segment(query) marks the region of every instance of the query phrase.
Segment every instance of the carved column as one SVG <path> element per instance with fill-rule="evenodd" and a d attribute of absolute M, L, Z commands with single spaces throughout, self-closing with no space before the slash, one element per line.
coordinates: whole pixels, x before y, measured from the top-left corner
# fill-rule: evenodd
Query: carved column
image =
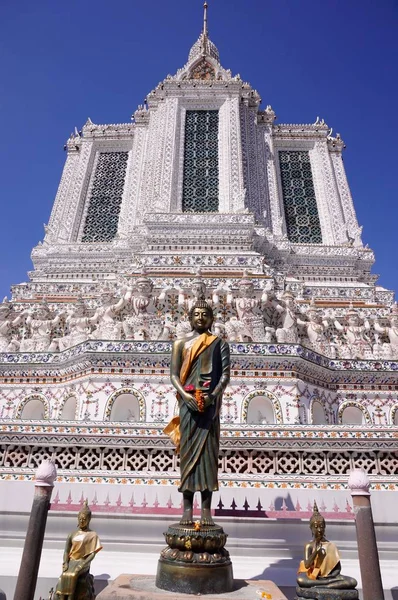
<path fill-rule="evenodd" d="M 164 134 L 163 145 L 161 149 L 161 178 L 160 193 L 154 206 L 155 212 L 170 212 L 171 208 L 172 200 L 173 178 L 175 174 L 175 164 L 178 154 L 176 146 L 176 134 L 178 114 L 178 98 L 168 98 L 166 104 L 167 108 L 164 126 Z"/>
<path fill-rule="evenodd" d="M 220 201 L 219 208 L 219 212 L 230 212 L 230 213 L 242 211 L 245 207 L 245 192 L 243 174 L 241 133 L 240 126 L 239 97 L 224 100 L 219 112 L 219 195 Z"/>
<path fill-rule="evenodd" d="M 144 165 L 147 139 L 148 135 L 148 125 L 150 118 L 150 113 L 146 110 L 141 110 L 134 113 L 135 121 L 133 147 L 130 155 L 127 170 L 125 187 L 118 226 L 118 233 L 121 238 L 131 234 L 139 214 L 138 210 L 142 196 L 142 188 L 144 172 Z"/>
<path fill-rule="evenodd" d="M 285 233 L 284 222 L 284 216 L 281 202 L 279 198 L 278 185 L 277 170 L 276 165 L 278 160 L 278 156 L 274 145 L 272 124 L 268 122 L 264 129 L 264 134 L 265 150 L 267 174 L 268 188 L 271 217 L 271 221 L 272 233 L 277 236 L 281 236 Z"/>
<path fill-rule="evenodd" d="M 64 207 L 67 201 L 76 173 L 80 155 L 81 145 L 81 138 L 77 137 L 70 137 L 66 144 L 67 156 L 60 182 L 49 221 L 45 237 L 45 241 L 49 243 L 57 242 L 62 224 L 62 216 L 64 212 Z"/>
<path fill-rule="evenodd" d="M 163 133 L 162 122 L 165 116 L 165 107 L 164 102 L 155 101 L 150 108 L 150 120 L 147 137 L 147 144 L 145 156 L 142 194 L 139 200 L 136 223 L 140 223 L 143 216 L 153 204 L 155 197 L 159 195 L 160 191 L 160 158 L 159 149 L 162 142 Z"/>
<path fill-rule="evenodd" d="M 259 221 L 264 223 L 264 225 L 270 229 L 272 228 L 271 217 L 270 196 L 268 188 L 267 173 L 267 166 L 265 142 L 263 128 L 258 126 L 257 122 L 255 131 L 256 139 L 257 166 L 258 170 L 257 174 L 258 178 L 258 192 L 259 196 L 257 202 L 258 209 L 260 214 L 258 215 Z"/>
<path fill-rule="evenodd" d="M 320 206 L 320 217 L 322 228 L 322 234 L 325 228 L 328 239 L 323 243 L 342 244 L 348 241 L 347 238 L 340 198 L 336 183 L 328 150 L 327 140 L 323 139 L 316 142 L 314 150 L 314 154 L 316 154 L 316 162 L 318 169 L 317 177 L 322 180 L 322 190 Z M 325 223 L 327 219 L 330 223 Z"/>
<path fill-rule="evenodd" d="M 81 202 L 85 192 L 84 185 L 89 175 L 89 164 L 91 156 L 92 144 L 92 140 L 85 140 L 82 143 L 78 161 L 75 171 L 73 180 L 69 189 L 68 195 L 65 199 L 59 233 L 57 242 L 64 243 L 71 241 L 76 223 L 76 218 L 81 208 Z"/>
<path fill-rule="evenodd" d="M 219 171 L 219 212 L 230 212 L 229 206 L 230 206 L 231 191 L 230 187 L 229 170 L 231 162 L 231 151 L 229 141 L 230 134 L 229 109 L 230 100 L 225 100 L 219 110 L 219 140 L 218 149 Z"/>
<path fill-rule="evenodd" d="M 136 224 L 141 223 L 142 216 L 146 213 L 170 212 L 176 146 L 175 135 L 177 122 L 178 98 L 167 98 L 150 110 L 151 116 L 149 124 L 148 139 L 145 151 L 145 182 L 144 189 L 141 195 L 139 208 L 137 212 Z"/>
<path fill-rule="evenodd" d="M 324 165 L 326 158 L 325 151 L 327 154 L 326 139 L 315 142 L 314 148 L 310 150 L 310 154 L 312 171 L 314 187 L 317 201 L 318 211 L 322 234 L 322 243 L 328 245 L 333 245 L 337 242 L 335 238 L 331 206 L 331 194 L 325 182 L 324 171 L 325 173 Z"/>
<path fill-rule="evenodd" d="M 264 214 L 267 218 L 269 210 L 266 185 L 266 171 L 265 152 L 263 135 L 259 134 L 259 130 L 257 122 L 257 106 L 248 106 L 245 104 L 241 104 L 240 109 L 240 113 L 242 144 L 242 160 L 244 183 L 246 190 L 246 205 L 250 211 L 254 213 L 259 222 L 264 222 Z"/>
<path fill-rule="evenodd" d="M 347 179 L 343 162 L 342 151 L 344 148 L 344 144 L 338 133 L 336 137 L 328 139 L 328 146 L 336 183 L 341 200 L 342 208 L 344 215 L 345 226 L 349 236 L 354 240 L 354 245 L 362 246 L 361 235 L 361 228 L 359 227 L 353 201 Z"/>

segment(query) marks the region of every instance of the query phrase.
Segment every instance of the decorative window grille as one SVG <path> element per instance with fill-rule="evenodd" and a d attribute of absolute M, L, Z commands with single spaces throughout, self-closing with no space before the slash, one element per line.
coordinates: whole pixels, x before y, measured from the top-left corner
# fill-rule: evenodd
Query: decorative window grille
<path fill-rule="evenodd" d="M 99 152 L 92 188 L 81 242 L 107 242 L 112 240 L 116 236 L 125 178 L 128 156 L 128 152 Z"/>
<path fill-rule="evenodd" d="M 322 237 L 317 205 L 313 182 L 309 153 L 305 151 L 279 151 L 279 160 L 281 176 L 283 199 L 288 239 L 294 243 L 301 243 L 322 244 Z"/>
<path fill-rule="evenodd" d="M 218 170 L 218 110 L 203 111 L 198 110 L 186 111 L 184 158 L 182 212 L 217 212 L 219 203 L 218 196 L 219 179 Z"/>

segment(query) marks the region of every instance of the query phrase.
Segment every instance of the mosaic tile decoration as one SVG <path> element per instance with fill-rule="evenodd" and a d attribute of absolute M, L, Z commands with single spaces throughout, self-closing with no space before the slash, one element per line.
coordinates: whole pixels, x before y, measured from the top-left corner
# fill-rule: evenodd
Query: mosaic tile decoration
<path fill-rule="evenodd" d="M 373 489 L 391 491 L 398 488 L 396 475 L 398 462 L 397 444 L 398 428 L 391 426 L 348 426 L 342 427 L 320 426 L 311 427 L 274 425 L 257 427 L 242 425 L 223 427 L 219 460 L 220 488 L 263 489 L 300 489 L 345 490 L 351 469 L 362 468 L 369 474 Z M 32 421 L 24 423 L 11 421 L 0 426 L 2 441 L 0 449 L 0 479 L 6 481 L 29 480 L 43 459 L 52 459 L 58 468 L 58 482 L 161 486 L 179 486 L 179 458 L 160 426 L 115 424 L 63 423 L 40 425 Z"/>
<path fill-rule="evenodd" d="M 306 481 L 290 476 L 278 481 L 265 479 L 258 481 L 243 481 L 230 478 L 226 480 L 219 476 L 219 484 L 220 490 L 233 488 L 237 489 L 280 490 L 304 490 L 341 491 L 348 490 L 348 475 L 342 480 L 340 476 L 338 481 L 333 480 L 327 481 Z M 56 483 L 73 483 L 114 485 L 153 486 L 171 486 L 177 488 L 180 483 L 178 478 L 173 479 L 166 475 L 162 477 L 132 477 L 128 475 L 87 475 L 79 473 L 71 475 L 67 474 L 58 475 Z M 395 479 L 389 480 L 375 476 L 370 476 L 370 491 L 398 492 L 398 484 Z M 0 481 L 35 481 L 35 471 L 25 472 L 18 469 L 14 471 L 0 471 Z"/>

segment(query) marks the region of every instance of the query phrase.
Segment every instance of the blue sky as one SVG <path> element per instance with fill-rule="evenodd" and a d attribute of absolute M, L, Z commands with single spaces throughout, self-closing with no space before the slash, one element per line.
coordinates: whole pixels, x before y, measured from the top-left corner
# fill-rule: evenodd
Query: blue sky
<path fill-rule="evenodd" d="M 32 247 L 43 238 L 43 222 L 47 224 L 65 159 L 63 146 L 74 126 L 81 128 L 89 115 L 95 123 L 127 122 L 137 106 L 158 82 L 184 64 L 190 48 L 201 32 L 202 0 L 150 1 L 110 0 L 0 0 L 0 195 L 1 207 L 0 268 L 0 298 L 9 293 L 10 284 L 26 281 Z M 398 189 L 397 133 L 398 81 L 398 2 L 394 0 L 209 0 L 209 35 L 218 47 L 222 64 L 248 81 L 260 92 L 264 107 L 270 103 L 282 123 L 311 123 L 320 115 L 347 143 L 344 160 L 364 240 L 376 253 L 374 272 L 380 274 L 380 284 L 391 289 L 398 289 L 397 243 L 398 231 L 397 193 Z"/>

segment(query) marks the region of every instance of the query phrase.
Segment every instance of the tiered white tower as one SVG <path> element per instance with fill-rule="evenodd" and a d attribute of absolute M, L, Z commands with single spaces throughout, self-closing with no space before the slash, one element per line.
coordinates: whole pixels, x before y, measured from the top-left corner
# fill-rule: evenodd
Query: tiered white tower
<path fill-rule="evenodd" d="M 71 136 L 66 144 L 67 160 L 44 240 L 32 252 L 35 269 L 31 274 L 30 292 L 50 294 L 49 283 L 59 282 L 76 284 L 104 279 L 115 282 L 120 275 L 132 274 L 144 266 L 153 273 L 165 266 L 176 274 L 198 267 L 209 272 L 222 266 L 261 272 L 265 263 L 297 284 L 307 298 L 391 302 L 391 294 L 373 286 L 375 278 L 369 274 L 375 257 L 370 249 L 364 248 L 342 160 L 344 144 L 339 135 L 332 137 L 328 126 L 319 118 L 313 125 L 276 125 L 274 112 L 270 106 L 260 111 L 261 96 L 250 85 L 221 66 L 217 48 L 208 38 L 206 16 L 203 31 L 191 50 L 186 65 L 173 76 L 167 76 L 147 97 L 146 103 L 135 112 L 131 124 L 97 125 L 88 119 L 81 132 Z M 22 297 L 24 290 L 14 288 L 15 299 Z M 228 258 L 228 264 L 221 263 L 219 253 Z"/>

